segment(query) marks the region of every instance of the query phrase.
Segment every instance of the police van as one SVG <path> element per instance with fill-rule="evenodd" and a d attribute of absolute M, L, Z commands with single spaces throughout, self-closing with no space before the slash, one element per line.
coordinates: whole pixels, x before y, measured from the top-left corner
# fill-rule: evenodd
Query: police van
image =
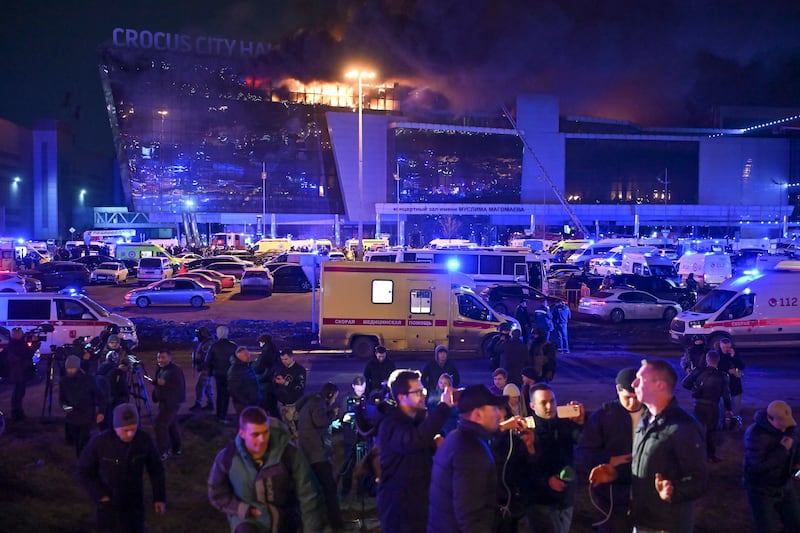
<path fill-rule="evenodd" d="M 738 347 L 800 347 L 800 261 L 783 261 L 770 270 L 753 273 L 725 281 L 696 303 L 691 310 L 683 311 L 672 320 L 670 327 L 670 337 L 673 342 L 685 345 L 697 334 L 706 340 L 706 346 L 713 346 L 723 337 L 731 338 Z"/>
<path fill-rule="evenodd" d="M 9 331 L 13 328 L 19 327 L 26 331 L 45 324 L 53 325 L 54 331 L 47 334 L 47 340 L 41 343 L 40 354 L 51 354 L 51 345 L 59 346 L 71 343 L 80 337 L 96 338 L 109 324 L 119 326 L 119 335 L 122 340 L 130 340 L 134 345 L 138 342 L 135 326 L 129 319 L 117 314 L 111 313 L 99 304 L 84 295 L 71 295 L 55 293 L 26 293 L 22 294 L 0 293 L 0 328 Z M 8 337 L 5 333 L 1 337 Z"/>

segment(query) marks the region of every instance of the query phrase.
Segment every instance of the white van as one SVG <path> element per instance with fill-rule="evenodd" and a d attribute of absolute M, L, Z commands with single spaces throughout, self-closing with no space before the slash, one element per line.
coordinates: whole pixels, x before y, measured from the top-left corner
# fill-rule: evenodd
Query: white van
<path fill-rule="evenodd" d="M 119 335 L 122 340 L 128 340 L 135 344 L 138 340 L 134 325 L 130 320 L 120 315 L 110 313 L 99 304 L 84 295 L 67 295 L 56 293 L 30 293 L 24 294 L 2 293 L 0 297 L 0 328 L 10 330 L 15 327 L 21 327 L 25 332 L 44 324 L 51 324 L 55 330 L 47 335 L 47 340 L 41 343 L 40 353 L 47 354 L 52 353 L 51 345 L 59 346 L 70 344 L 78 338 L 84 336 L 92 338 L 97 336 L 110 324 L 118 326 L 120 330 Z"/>
<path fill-rule="evenodd" d="M 670 324 L 670 336 L 672 341 L 683 345 L 690 344 L 692 336 L 699 335 L 705 338 L 707 346 L 713 346 L 723 337 L 731 338 L 738 347 L 800 347 L 800 265 L 793 261 L 789 261 L 784 265 L 778 264 L 775 269 L 727 280 L 696 303 L 691 310 L 682 312 Z"/>
<path fill-rule="evenodd" d="M 172 277 L 174 273 L 172 266 L 169 259 L 165 257 L 142 257 L 139 261 L 138 267 L 137 280 L 140 286 L 150 283 L 154 281 L 158 281 Z"/>
<path fill-rule="evenodd" d="M 690 252 L 686 252 L 678 261 L 678 273 L 682 281 L 685 281 L 690 273 L 694 274 L 694 278 L 697 282 L 700 289 L 704 286 L 713 287 L 732 277 L 732 269 L 730 257 L 728 254 L 717 252 L 698 253 Z"/>
<path fill-rule="evenodd" d="M 623 255 L 620 269 L 622 273 L 633 274 L 637 274 L 645 276 L 652 276 L 670 279 L 677 279 L 677 274 L 672 261 L 656 252 L 654 253 L 630 252 L 625 251 Z"/>

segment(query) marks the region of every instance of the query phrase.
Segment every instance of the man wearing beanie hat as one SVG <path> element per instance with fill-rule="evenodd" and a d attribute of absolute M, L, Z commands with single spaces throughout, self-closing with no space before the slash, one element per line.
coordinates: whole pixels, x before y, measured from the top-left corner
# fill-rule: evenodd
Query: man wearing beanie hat
<path fill-rule="evenodd" d="M 440 376 L 445 373 L 451 376 L 451 382 L 453 387 L 459 387 L 460 381 L 460 375 L 456 367 L 451 360 L 448 359 L 448 350 L 446 346 L 442 345 L 437 345 L 434 351 L 434 358 L 425 365 L 423 369 L 421 378 L 423 386 L 429 391 L 436 391 L 438 382 Z"/>
<path fill-rule="evenodd" d="M 155 513 L 164 513 L 166 509 L 166 492 L 164 467 L 153 439 L 145 431 L 139 431 L 139 417 L 136 407 L 128 402 L 116 407 L 113 412 L 113 428 L 94 436 L 83 450 L 78 461 L 78 480 L 96 506 L 96 530 L 101 531 L 143 531 L 145 518 L 143 476 L 145 468 L 148 473 L 153 492 L 154 507 Z"/>
<path fill-rule="evenodd" d="M 632 525 L 628 516 L 631 468 L 630 464 L 634 432 L 645 410 L 645 406 L 637 399 L 632 383 L 636 376 L 637 368 L 626 368 L 618 372 L 616 379 L 616 399 L 603 405 L 589 416 L 585 424 L 575 452 L 575 464 L 583 476 L 595 467 L 615 469 L 616 480 L 611 483 L 610 489 L 606 486 L 593 486 L 593 497 L 605 513 L 610 513 L 610 518 L 598 527 L 598 532 L 632 531 Z M 608 465 L 602 467 L 596 465 Z"/>
<path fill-rule="evenodd" d="M 65 374 L 61 376 L 59 383 L 59 401 L 65 413 L 65 429 L 68 442 L 75 444 L 76 456 L 80 456 L 81 451 L 85 447 L 89 440 L 92 424 L 102 422 L 104 418 L 104 411 L 105 407 L 102 396 L 96 386 L 93 378 L 81 370 L 81 358 L 71 354 L 65 361 Z"/>
<path fill-rule="evenodd" d="M 800 531 L 800 505 L 796 488 L 796 482 L 792 478 L 800 469 L 800 455 L 796 423 L 790 406 L 784 401 L 777 400 L 770 403 L 765 410 L 756 411 L 754 423 L 746 430 L 744 441 L 744 485 L 757 531 Z"/>
<path fill-rule="evenodd" d="M 210 346 L 206 359 L 209 375 L 214 378 L 216 386 L 217 395 L 216 402 L 216 413 L 217 417 L 220 422 L 227 423 L 227 412 L 229 408 L 230 398 L 228 387 L 228 371 L 231 363 L 231 359 L 235 356 L 237 345 L 228 339 L 229 331 L 228 326 L 218 326 L 216 330 L 217 341 Z"/>
<path fill-rule="evenodd" d="M 488 448 L 489 439 L 500 429 L 501 413 L 500 407 L 506 404 L 508 397 L 493 395 L 485 385 L 470 385 L 463 390 L 458 401 L 459 423 L 458 428 L 449 433 L 435 455 L 431 481 L 427 529 L 428 533 L 449 533 L 455 531 L 493 531 L 497 503 L 496 491 L 497 485 L 497 471 L 493 457 Z M 520 429 L 524 429 L 520 418 Z"/>

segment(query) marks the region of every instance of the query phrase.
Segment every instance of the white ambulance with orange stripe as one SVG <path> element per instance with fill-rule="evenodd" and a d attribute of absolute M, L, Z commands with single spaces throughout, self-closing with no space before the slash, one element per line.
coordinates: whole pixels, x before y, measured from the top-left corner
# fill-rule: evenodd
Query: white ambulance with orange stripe
<path fill-rule="evenodd" d="M 513 327 L 520 327 L 514 319 L 496 312 L 471 289 L 459 283 L 463 276 L 449 271 L 446 265 L 363 262 L 327 262 L 322 265 L 319 341 L 324 348 L 351 350 L 358 358 L 368 358 L 379 343 L 391 351 L 412 352 L 432 352 L 437 345 L 446 345 L 451 352 L 466 352 L 481 357 L 501 322 L 509 322 Z"/>
<path fill-rule="evenodd" d="M 782 261 L 772 269 L 727 280 L 706 295 L 689 310 L 681 313 L 672 320 L 670 327 L 671 341 L 685 345 L 690 344 L 695 336 L 701 336 L 706 342 L 707 347 L 715 346 L 721 338 L 728 337 L 739 347 L 800 347 L 800 261 Z"/>

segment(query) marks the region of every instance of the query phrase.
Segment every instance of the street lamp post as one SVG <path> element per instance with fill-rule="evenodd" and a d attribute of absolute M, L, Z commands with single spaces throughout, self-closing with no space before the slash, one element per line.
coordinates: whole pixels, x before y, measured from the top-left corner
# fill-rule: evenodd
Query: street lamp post
<path fill-rule="evenodd" d="M 266 185 L 267 175 L 265 166 L 265 162 L 262 161 L 262 170 L 261 174 L 262 184 L 262 208 L 261 231 L 261 235 L 263 239 L 266 235 L 265 233 L 266 213 Z"/>
<path fill-rule="evenodd" d="M 359 209 L 363 209 L 363 82 L 364 78 L 373 78 L 376 73 L 360 70 L 352 70 L 346 74 L 346 78 L 358 78 L 358 178 L 359 200 Z M 363 217 L 359 215 L 358 220 L 358 250 L 357 254 L 360 260 L 364 254 L 363 241 Z"/>
<path fill-rule="evenodd" d="M 397 246 L 401 246 L 400 215 L 400 183 L 399 162 L 396 162 L 396 172 L 394 176 L 396 183 L 396 217 L 397 237 L 396 242 Z"/>
<path fill-rule="evenodd" d="M 159 211 L 163 211 L 163 170 L 164 164 L 163 160 L 164 156 L 164 132 L 165 120 L 169 112 L 165 109 L 161 109 L 156 111 L 160 117 L 161 121 L 159 151 L 159 168 L 158 179 L 159 201 Z"/>

